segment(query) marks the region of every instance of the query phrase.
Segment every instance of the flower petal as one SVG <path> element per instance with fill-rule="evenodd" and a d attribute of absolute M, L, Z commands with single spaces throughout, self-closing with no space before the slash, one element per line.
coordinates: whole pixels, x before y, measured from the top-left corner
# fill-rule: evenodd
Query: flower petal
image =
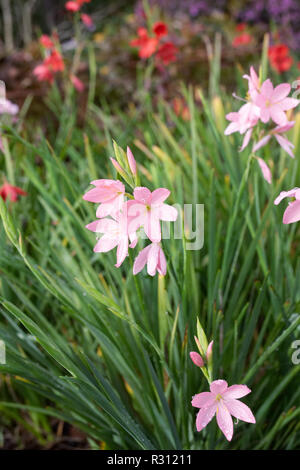
<path fill-rule="evenodd" d="M 215 404 L 215 395 L 210 392 L 203 392 L 194 396 L 193 397 L 192 402 L 192 406 L 199 408 L 205 408 L 211 406 L 214 402 Z"/>
<path fill-rule="evenodd" d="M 257 158 L 257 160 L 258 162 L 264 178 L 270 185 L 272 181 L 272 175 L 270 169 L 263 159 L 259 158 Z"/>
<path fill-rule="evenodd" d="M 128 254 L 128 237 L 123 236 L 119 242 L 117 250 L 117 265 L 116 263 L 115 267 L 120 267 L 123 262 Z"/>
<path fill-rule="evenodd" d="M 170 194 L 170 192 L 168 189 L 164 188 L 158 188 L 152 192 L 151 199 L 151 204 L 161 204 L 164 200 L 168 198 Z"/>
<path fill-rule="evenodd" d="M 216 403 L 208 407 L 202 408 L 199 411 L 197 415 L 196 422 L 196 427 L 198 432 L 200 431 L 207 426 L 207 425 L 212 419 L 216 412 Z"/>
<path fill-rule="evenodd" d="M 116 238 L 112 238 L 112 237 L 108 235 L 104 235 L 98 242 L 95 246 L 94 248 L 94 252 L 107 252 L 111 250 L 116 247 L 118 243 L 118 239 Z"/>
<path fill-rule="evenodd" d="M 158 263 L 159 247 L 160 246 L 156 243 L 153 243 L 150 248 L 149 253 L 148 251 L 147 266 L 147 271 L 149 275 L 153 276 L 155 275 Z"/>
<path fill-rule="evenodd" d="M 273 121 L 277 124 L 281 126 L 286 124 L 288 120 L 287 121 L 287 117 L 284 111 L 277 105 L 274 106 L 270 107 L 270 116 Z"/>
<path fill-rule="evenodd" d="M 159 219 L 165 221 L 176 221 L 178 214 L 178 213 L 177 209 L 167 204 L 162 204 L 159 208 Z"/>
<path fill-rule="evenodd" d="M 151 247 L 151 245 L 147 245 L 143 250 L 142 249 L 136 258 L 134 262 L 133 269 L 133 274 L 135 275 L 141 271 L 144 267 L 145 266 L 147 261 L 148 253 Z"/>
<path fill-rule="evenodd" d="M 284 137 L 280 135 L 275 134 L 275 137 L 278 142 L 283 149 L 293 158 L 294 158 L 294 155 L 291 149 L 292 148 L 294 148 L 294 146 L 289 140 Z"/>
<path fill-rule="evenodd" d="M 291 190 L 287 191 L 282 191 L 276 199 L 275 198 L 274 204 L 277 205 L 285 198 L 288 197 L 295 197 L 296 192 L 300 189 L 296 187 Z"/>
<path fill-rule="evenodd" d="M 251 423 L 256 423 L 255 417 L 254 416 L 252 412 L 248 406 L 238 400 L 234 399 L 226 399 L 225 402 L 227 408 L 230 414 L 236 418 L 243 421 Z"/>
<path fill-rule="evenodd" d="M 295 200 L 294 202 L 290 203 L 286 210 L 285 210 L 283 218 L 283 222 L 284 224 L 288 224 L 292 223 L 297 222 L 300 220 L 300 200 Z"/>
<path fill-rule="evenodd" d="M 229 398 L 231 399 L 235 399 L 240 398 L 247 395 L 247 394 L 251 393 L 251 390 L 245 385 L 233 385 L 229 387 L 228 388 L 223 394 L 223 398 L 225 399 Z"/>
<path fill-rule="evenodd" d="M 160 275 L 165 276 L 166 274 L 167 268 L 167 264 L 164 252 L 163 252 L 162 248 L 160 248 L 159 253 L 158 264 L 157 269 Z"/>
<path fill-rule="evenodd" d="M 271 135 L 267 135 L 263 137 L 260 141 L 255 144 L 253 148 L 253 152 L 255 152 L 259 149 L 267 144 L 271 138 Z"/>
<path fill-rule="evenodd" d="M 233 434 L 233 424 L 231 416 L 227 408 L 224 403 L 220 401 L 217 408 L 216 413 L 217 423 L 219 427 L 225 436 L 228 441 L 231 441 Z"/>
<path fill-rule="evenodd" d="M 146 205 L 150 205 L 151 203 L 151 193 L 149 189 L 145 187 L 136 187 L 134 190 L 134 196 L 135 200 L 141 203 Z"/>
<path fill-rule="evenodd" d="M 210 388 L 211 392 L 215 394 L 215 395 L 224 393 L 228 387 L 228 385 L 226 381 L 224 380 L 215 380 L 210 384 Z"/>
<path fill-rule="evenodd" d="M 280 101 L 287 97 L 288 94 L 290 93 L 291 87 L 288 83 L 283 83 L 279 85 L 275 87 L 275 88 L 272 95 L 272 103 Z"/>

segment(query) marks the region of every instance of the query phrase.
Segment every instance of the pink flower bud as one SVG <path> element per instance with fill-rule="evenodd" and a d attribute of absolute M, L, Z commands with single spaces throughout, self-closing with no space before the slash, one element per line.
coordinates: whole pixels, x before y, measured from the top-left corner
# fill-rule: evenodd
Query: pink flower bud
<path fill-rule="evenodd" d="M 124 174 L 124 170 L 123 169 L 115 159 L 111 157 L 110 159 L 112 163 L 115 168 L 120 174 Z"/>
<path fill-rule="evenodd" d="M 199 353 L 195 352 L 190 352 L 190 357 L 194 364 L 199 367 L 203 367 L 204 366 L 204 362 L 202 358 Z"/>
<path fill-rule="evenodd" d="M 212 354 L 213 345 L 213 341 L 211 341 L 208 346 L 206 353 L 207 360 L 209 360 Z"/>
<path fill-rule="evenodd" d="M 136 162 L 131 150 L 127 145 L 127 157 L 129 166 L 131 171 L 134 176 L 136 175 Z"/>

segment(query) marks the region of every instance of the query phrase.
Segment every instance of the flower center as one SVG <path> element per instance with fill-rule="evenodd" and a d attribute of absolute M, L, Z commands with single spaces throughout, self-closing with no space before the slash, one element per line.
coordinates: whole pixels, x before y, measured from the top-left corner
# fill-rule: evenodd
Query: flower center
<path fill-rule="evenodd" d="M 270 100 L 266 100 L 266 104 L 265 102 L 266 107 L 269 107 L 271 104 Z"/>
<path fill-rule="evenodd" d="M 219 401 L 217 402 L 221 401 L 222 397 L 220 394 L 217 394 L 216 397 L 216 401 Z"/>

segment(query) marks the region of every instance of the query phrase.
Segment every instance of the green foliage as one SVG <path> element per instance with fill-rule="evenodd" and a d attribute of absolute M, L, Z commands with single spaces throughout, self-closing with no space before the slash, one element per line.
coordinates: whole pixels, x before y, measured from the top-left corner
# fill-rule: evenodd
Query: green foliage
<path fill-rule="evenodd" d="M 47 142 L 39 128 L 35 129 L 33 142 L 30 129 L 18 133 L 12 128 L 6 128 L 6 136 L 15 165 L 16 184 L 20 182 L 29 195 L 13 205 L 0 200 L 0 210 L 3 226 L 0 233 L 1 305 L 0 337 L 7 345 L 7 363 L 0 366 L 1 375 L 10 386 L 2 386 L 0 407 L 3 417 L 18 420 L 42 441 L 51 438 L 48 417 L 53 416 L 71 423 L 86 432 L 94 446 L 100 446 L 100 440 L 109 449 L 295 449 L 300 445 L 299 406 L 300 391 L 298 386 L 300 367 L 291 362 L 291 342 L 299 337 L 299 323 L 300 293 L 299 232 L 296 225 L 285 227 L 281 223 L 283 209 L 272 204 L 280 190 L 293 187 L 300 178 L 298 159 L 292 160 L 274 146 L 274 184 L 270 187 L 262 178 L 257 163 L 248 150 L 238 153 L 239 140 L 237 136 L 224 137 L 225 112 L 232 110 L 232 100 L 225 96 L 215 96 L 217 81 L 211 80 L 211 98 L 201 97 L 201 106 L 194 104 L 193 90 L 184 90 L 191 118 L 187 123 L 176 116 L 168 104 L 161 101 L 156 109 L 147 109 L 145 116 L 138 110 L 129 117 L 119 110 L 113 120 L 107 105 L 89 108 L 84 130 L 76 126 L 76 107 L 73 101 L 51 103 L 59 123 L 58 132 L 49 133 Z M 201 250 L 187 251 L 188 234 L 181 240 L 165 240 L 163 244 L 168 260 L 167 278 L 151 278 L 144 272 L 135 277 L 132 273 L 133 254 L 126 260 L 120 269 L 115 269 L 115 253 L 93 254 L 94 237 L 84 226 L 95 218 L 95 206 L 81 199 L 92 179 L 117 177 L 109 159 L 113 154 L 113 138 L 120 162 L 126 164 L 120 147 L 130 146 L 138 162 L 141 184 L 150 188 L 166 187 L 171 190 L 170 203 L 205 204 L 204 245 Z M 229 384 L 246 383 L 253 391 L 244 401 L 252 408 L 257 420 L 256 426 L 238 422 L 232 442 L 228 443 L 213 422 L 199 434 L 195 428 L 196 410 L 190 404 L 193 395 L 207 389 L 207 381 L 187 356 L 195 348 L 194 337 L 197 333 L 197 316 L 208 341 L 214 339 L 213 379 L 226 379 Z M 294 135 L 295 153 L 299 155 L 296 126 Z M 263 151 L 267 160 L 271 155 L 267 146 Z"/>

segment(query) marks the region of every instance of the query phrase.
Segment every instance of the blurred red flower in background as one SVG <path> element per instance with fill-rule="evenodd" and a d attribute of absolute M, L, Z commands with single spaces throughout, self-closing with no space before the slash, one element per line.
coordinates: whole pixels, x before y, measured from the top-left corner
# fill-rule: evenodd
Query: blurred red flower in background
<path fill-rule="evenodd" d="M 234 38 L 232 42 L 232 46 L 235 47 L 237 47 L 247 45 L 251 43 L 253 39 L 253 37 L 248 33 L 242 33 Z"/>
<path fill-rule="evenodd" d="M 142 27 L 138 29 L 138 38 L 134 39 L 129 43 L 133 47 L 137 47 L 139 50 L 139 57 L 142 58 L 148 58 L 152 56 L 155 52 L 157 48 L 158 44 L 158 38 L 154 37 L 150 37 L 146 29 Z"/>
<path fill-rule="evenodd" d="M 52 49 L 54 46 L 54 44 L 51 38 L 47 35 L 42 35 L 39 41 L 41 45 L 47 49 Z"/>
<path fill-rule="evenodd" d="M 50 56 L 45 59 L 44 61 L 44 65 L 48 67 L 51 71 L 56 72 L 63 71 L 65 67 L 64 64 L 61 54 L 56 50 L 53 50 L 50 55 Z"/>
<path fill-rule="evenodd" d="M 9 184 L 8 182 L 5 182 L 0 189 L 0 198 L 1 196 L 4 201 L 6 201 L 8 197 L 12 202 L 16 202 L 18 199 L 18 195 L 27 196 L 27 193 L 20 188 Z"/>
<path fill-rule="evenodd" d="M 268 55 L 272 68 L 276 70 L 277 72 L 281 73 L 289 70 L 291 67 L 293 63 L 293 59 L 292 58 L 289 54 L 289 47 L 284 44 L 276 44 L 278 45 L 270 46 L 269 48 Z"/>
<path fill-rule="evenodd" d="M 236 25 L 236 30 L 237 32 L 241 32 L 245 31 L 246 27 L 247 27 L 246 23 L 240 23 Z"/>
<path fill-rule="evenodd" d="M 84 3 L 88 3 L 91 1 L 89 0 L 72 0 L 74 1 L 69 1 L 65 4 L 65 8 L 69 11 L 74 12 L 78 12 L 81 8 Z"/>
<path fill-rule="evenodd" d="M 171 42 L 170 41 L 165 43 L 160 46 L 157 52 L 157 55 L 158 59 L 162 61 L 164 65 L 167 65 L 172 62 L 176 61 L 176 56 L 178 52 L 178 48 Z"/>
<path fill-rule="evenodd" d="M 168 33 L 168 29 L 167 25 L 163 22 L 156 22 L 153 27 L 153 32 L 155 33 L 156 37 L 161 38 L 167 35 Z"/>

